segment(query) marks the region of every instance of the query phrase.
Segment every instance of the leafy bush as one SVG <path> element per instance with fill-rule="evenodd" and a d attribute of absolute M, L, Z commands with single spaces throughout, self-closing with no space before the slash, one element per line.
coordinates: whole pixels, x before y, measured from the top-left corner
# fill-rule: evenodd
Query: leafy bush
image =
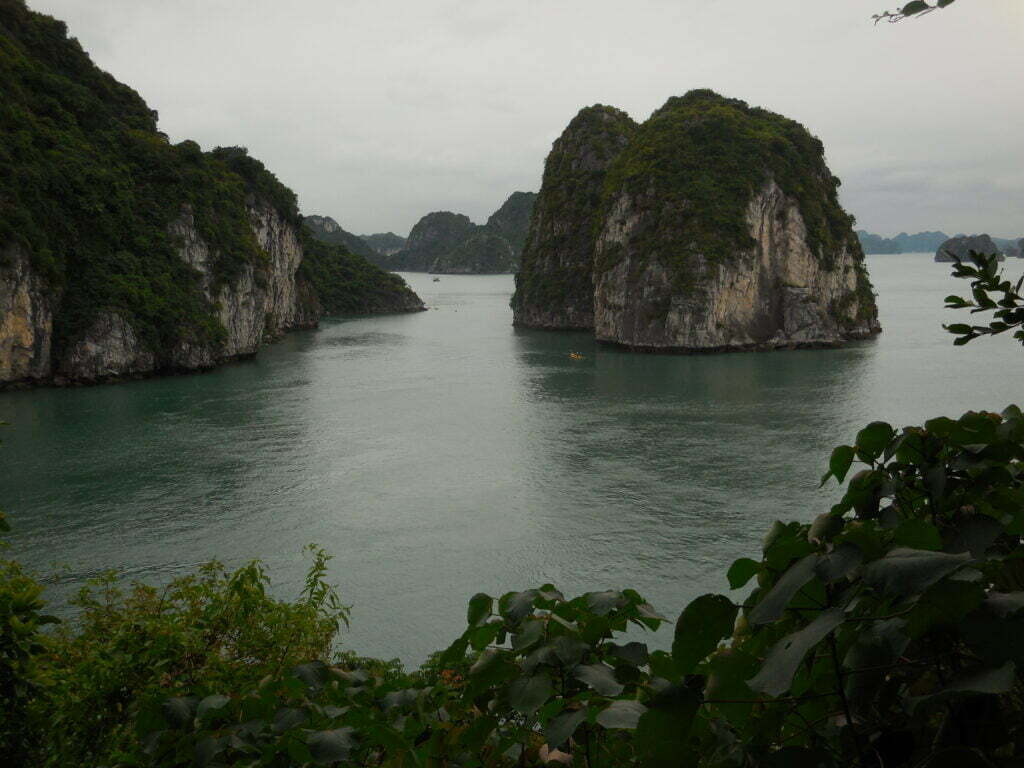
<path fill-rule="evenodd" d="M 73 624 L 64 624 L 54 633 L 43 635 L 38 628 L 56 620 L 40 614 L 42 586 L 8 562 L 0 572 L 0 694 L 3 698 L 0 754 L 16 754 L 26 765 L 41 766 L 134 764 L 140 752 L 135 730 L 141 703 L 208 687 L 241 690 L 257 685 L 265 675 L 281 675 L 301 661 L 329 655 L 335 636 L 349 615 L 334 589 L 324 581 L 329 556 L 311 547 L 313 559 L 302 593 L 294 602 L 276 600 L 267 593 L 267 576 L 257 561 L 230 573 L 216 562 L 203 566 L 197 574 L 177 579 L 160 589 L 135 583 L 127 592 L 108 574 L 84 589 L 73 603 L 81 611 Z"/>
<path fill-rule="evenodd" d="M 985 255 L 972 250 L 968 253 L 973 266 L 958 259 L 954 261 L 953 276 L 971 280 L 972 301 L 952 294 L 945 299 L 947 308 L 960 309 L 969 308 L 972 314 L 991 311 L 994 319 L 986 325 L 973 325 L 961 323 L 945 325 L 946 330 L 958 336 L 954 344 L 963 345 L 980 336 L 998 334 L 1013 330 L 1013 338 L 1024 344 L 1024 297 L 1020 294 L 1024 276 L 1015 283 L 1005 280 L 998 266 L 998 254 Z"/>
<path fill-rule="evenodd" d="M 422 302 L 400 276 L 377 267 L 361 256 L 350 253 L 345 247 L 320 241 L 304 228 L 302 234 L 304 256 L 298 272 L 313 288 L 326 315 L 337 315 L 405 311 L 422 308 Z"/>

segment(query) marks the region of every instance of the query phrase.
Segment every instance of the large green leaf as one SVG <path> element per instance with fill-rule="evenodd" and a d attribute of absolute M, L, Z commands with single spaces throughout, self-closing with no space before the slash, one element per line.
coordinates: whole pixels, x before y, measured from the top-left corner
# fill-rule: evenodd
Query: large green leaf
<path fill-rule="evenodd" d="M 994 613 L 1002 618 L 1010 617 L 1016 614 L 1024 608 L 1024 592 L 1003 593 L 997 592 L 991 592 L 985 600 L 985 605 Z"/>
<path fill-rule="evenodd" d="M 788 691 L 797 668 L 807 652 L 843 622 L 845 618 L 844 612 L 838 608 L 832 608 L 823 612 L 804 628 L 780 640 L 769 653 L 759 673 L 748 681 L 749 688 L 773 696 L 779 696 Z"/>
<path fill-rule="evenodd" d="M 942 580 L 928 588 L 912 607 L 906 618 L 906 632 L 912 638 L 920 638 L 937 627 L 956 625 L 962 621 L 981 604 L 985 596 L 984 587 L 978 583 L 959 580 L 955 578 Z"/>
<path fill-rule="evenodd" d="M 821 556 L 815 566 L 815 575 L 822 581 L 826 583 L 832 583 L 848 576 L 863 560 L 863 554 L 859 547 L 848 541 L 844 541 L 829 552 Z"/>
<path fill-rule="evenodd" d="M 873 461 L 882 455 L 894 436 L 894 430 L 888 423 L 877 421 L 869 424 L 858 433 L 856 439 L 856 452 L 859 459 L 868 462 Z"/>
<path fill-rule="evenodd" d="M 742 587 L 752 578 L 757 574 L 760 569 L 760 563 L 749 558 L 740 558 L 733 562 L 727 573 L 727 578 L 732 589 L 738 589 Z"/>
<path fill-rule="evenodd" d="M 352 728 L 345 727 L 337 729 L 313 732 L 307 736 L 306 743 L 315 762 L 322 764 L 329 764 L 347 759 L 354 745 Z"/>
<path fill-rule="evenodd" d="M 612 697 L 621 693 L 624 687 L 615 677 L 613 669 L 605 664 L 598 663 L 589 665 L 579 665 L 573 671 L 573 676 L 604 696 Z"/>
<path fill-rule="evenodd" d="M 791 566 L 753 609 L 749 615 L 750 622 L 755 625 L 769 623 L 779 619 L 795 594 L 813 578 L 819 558 L 818 554 L 810 554 Z"/>
<path fill-rule="evenodd" d="M 835 448 L 832 453 L 829 464 L 829 470 L 822 478 L 821 485 L 824 485 L 831 476 L 834 476 L 838 482 L 842 483 L 846 475 L 850 468 L 855 457 L 855 448 L 843 445 Z"/>
<path fill-rule="evenodd" d="M 909 596 L 919 594 L 940 579 L 954 572 L 972 559 L 968 553 L 952 554 L 905 548 L 898 548 L 892 550 L 880 559 L 868 564 L 865 569 L 865 582 L 874 588 L 899 596 Z"/>
<path fill-rule="evenodd" d="M 197 706 L 198 701 L 193 697 L 174 697 L 164 701 L 161 708 L 164 716 L 171 725 L 179 727 L 189 724 L 192 720 Z"/>
<path fill-rule="evenodd" d="M 757 673 L 759 665 L 757 658 L 738 647 L 725 648 L 714 654 L 709 662 L 710 671 L 705 688 L 705 698 L 713 703 L 716 711 L 722 713 L 728 721 L 736 727 L 744 727 L 751 714 L 753 705 L 744 702 L 755 699 L 757 695 L 748 686 L 747 681 Z"/>
<path fill-rule="evenodd" d="M 598 724 L 610 729 L 635 729 L 642 715 L 647 711 L 646 707 L 636 700 L 617 700 L 597 715 L 596 720 Z"/>
<path fill-rule="evenodd" d="M 1012 689 L 1016 680 L 1015 664 L 1011 661 L 997 668 L 986 668 L 971 670 L 963 673 L 947 685 L 931 694 L 914 698 L 910 703 L 911 713 L 922 706 L 942 703 L 960 694 L 987 694 L 992 695 L 1005 694 Z"/>
<path fill-rule="evenodd" d="M 611 590 L 609 591 L 587 593 L 585 596 L 587 604 L 593 613 L 599 616 L 604 616 L 610 613 L 614 610 L 621 608 L 626 604 L 626 599 L 622 593 L 618 591 Z"/>
<path fill-rule="evenodd" d="M 493 598 L 486 594 L 482 593 L 478 593 L 469 600 L 467 612 L 467 622 L 470 627 L 475 627 L 480 625 L 490 616 L 493 606 Z"/>
<path fill-rule="evenodd" d="M 585 708 L 565 712 L 552 719 L 545 729 L 545 740 L 549 747 L 557 749 L 572 737 L 578 727 L 587 718 L 587 711 Z"/>
<path fill-rule="evenodd" d="M 544 636 L 545 621 L 537 619 L 524 621 L 520 627 L 518 632 L 512 635 L 512 645 L 513 649 L 520 652 L 529 649 L 541 641 Z"/>
<path fill-rule="evenodd" d="M 202 718 L 209 713 L 222 709 L 230 701 L 229 697 L 223 695 L 216 694 L 205 697 L 198 705 L 196 711 L 196 718 Z"/>
<path fill-rule="evenodd" d="M 639 719 L 635 735 L 636 742 L 647 757 L 646 765 L 679 768 L 695 764 L 697 756 L 689 749 L 688 739 L 694 718 L 700 706 L 700 699 L 696 692 L 682 685 L 672 685 L 656 693 L 648 709 Z"/>
<path fill-rule="evenodd" d="M 521 714 L 529 715 L 535 712 L 554 693 L 550 677 L 544 673 L 538 673 L 528 676 L 523 676 L 511 681 L 506 688 L 507 699 L 510 706 Z"/>
<path fill-rule="evenodd" d="M 677 621 L 672 648 L 672 652 L 678 672 L 682 674 L 688 674 L 705 658 L 717 648 L 722 639 L 731 635 L 738 609 L 729 599 L 721 595 L 706 594 L 693 600 L 684 610 Z"/>
<path fill-rule="evenodd" d="M 517 623 L 532 611 L 534 601 L 537 596 L 536 590 L 524 590 L 526 591 L 508 593 L 502 596 L 499 602 L 499 610 L 500 614 L 508 619 L 513 623 Z"/>
<path fill-rule="evenodd" d="M 634 641 L 621 645 L 614 643 L 608 643 L 607 646 L 610 655 L 627 663 L 634 666 L 640 666 L 646 664 L 649 657 L 649 653 L 647 645 L 643 643 Z"/>

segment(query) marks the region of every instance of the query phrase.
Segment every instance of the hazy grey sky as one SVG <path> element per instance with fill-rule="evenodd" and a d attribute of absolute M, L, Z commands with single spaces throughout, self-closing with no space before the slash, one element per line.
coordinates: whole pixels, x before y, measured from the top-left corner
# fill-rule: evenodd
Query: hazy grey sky
<path fill-rule="evenodd" d="M 404 235 L 423 213 L 453 209 L 481 222 L 514 190 L 537 190 L 549 146 L 580 107 L 596 103 L 614 104 L 641 121 L 670 96 L 703 86 L 798 119 L 823 140 L 831 170 L 843 180 L 842 201 L 866 229 L 888 235 L 927 229 L 1024 235 L 1024 0 L 961 0 L 949 9 L 896 25 L 871 25 L 871 13 L 902 4 L 897 0 L 308 0 L 28 0 L 31 7 L 63 19 L 97 64 L 136 89 L 160 115 L 160 126 L 175 142 L 190 137 L 204 146 L 243 144 L 298 194 L 303 212 L 331 215 L 355 233 L 393 230 Z"/>

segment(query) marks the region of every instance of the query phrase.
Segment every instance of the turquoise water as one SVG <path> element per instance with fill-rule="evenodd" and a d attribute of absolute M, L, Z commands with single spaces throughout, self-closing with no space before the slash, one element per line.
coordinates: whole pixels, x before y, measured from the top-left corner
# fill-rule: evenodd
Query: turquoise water
<path fill-rule="evenodd" d="M 146 582 L 166 581 L 215 556 L 233 566 L 255 557 L 264 558 L 280 595 L 295 594 L 305 571 L 302 546 L 313 541 L 335 554 L 331 573 L 353 610 L 353 625 L 342 641 L 360 652 L 417 662 L 461 633 L 467 599 L 476 591 L 500 592 L 554 582 L 567 593 L 633 586 L 673 619 L 696 594 L 727 589 L 724 570 L 734 557 L 755 553 L 772 519 L 812 518 L 834 499 L 835 488 L 816 488 L 831 449 L 873 418 L 914 424 L 928 417 L 1019 402 L 1024 352 L 1007 337 L 954 348 L 939 324 L 963 319 L 942 307 L 942 297 L 964 286 L 926 254 L 870 257 L 885 333 L 843 349 L 694 356 L 653 356 L 600 347 L 584 334 L 523 331 L 511 328 L 510 276 L 405 276 L 432 309 L 420 314 L 325 322 L 318 331 L 297 333 L 261 351 L 258 358 L 208 373 L 99 387 L 0 393 L 0 420 L 8 421 L 0 451 L 0 503 L 15 523 L 14 552 L 37 570 L 55 575 L 49 594 L 59 607 L 84 580 L 110 566 Z"/>

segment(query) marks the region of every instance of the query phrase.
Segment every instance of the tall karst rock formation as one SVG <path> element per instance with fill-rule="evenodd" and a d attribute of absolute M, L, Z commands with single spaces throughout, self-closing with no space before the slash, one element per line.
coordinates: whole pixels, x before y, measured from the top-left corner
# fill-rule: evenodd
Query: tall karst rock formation
<path fill-rule="evenodd" d="M 594 323 L 593 261 L 595 232 L 600 212 L 600 199 L 609 167 L 624 149 L 638 126 L 626 113 L 612 107 L 596 105 L 581 110 L 554 144 L 545 164 L 541 190 L 535 203 L 513 298 L 514 317 L 517 325 L 553 329 L 593 329 Z"/>
<path fill-rule="evenodd" d="M 30 11 L 21 0 L 0 0 L 0 122 L 4 136 L 18 136 L 17 141 L 0 141 L 0 384 L 88 382 L 210 367 L 229 359 L 254 354 L 264 341 L 292 329 L 314 326 L 331 304 L 366 312 L 423 308 L 422 304 L 401 280 L 336 247 L 319 250 L 314 264 L 308 263 L 295 195 L 242 148 L 218 148 L 206 153 L 192 140 L 173 145 L 156 127 L 156 116 L 138 94 L 95 66 L 61 21 Z M 344 291 L 346 301 L 321 299 Z"/>
<path fill-rule="evenodd" d="M 705 351 L 827 345 L 869 336 L 880 331 L 874 298 L 852 221 L 837 202 L 838 181 L 825 165 L 822 144 L 793 120 L 702 89 L 670 100 L 637 128 L 624 114 L 601 106 L 582 111 L 556 142 L 549 157 L 513 301 L 515 324 L 543 328 L 593 328 L 597 339 L 633 348 L 672 351 Z M 598 115 L 609 130 L 602 132 L 593 126 Z"/>

